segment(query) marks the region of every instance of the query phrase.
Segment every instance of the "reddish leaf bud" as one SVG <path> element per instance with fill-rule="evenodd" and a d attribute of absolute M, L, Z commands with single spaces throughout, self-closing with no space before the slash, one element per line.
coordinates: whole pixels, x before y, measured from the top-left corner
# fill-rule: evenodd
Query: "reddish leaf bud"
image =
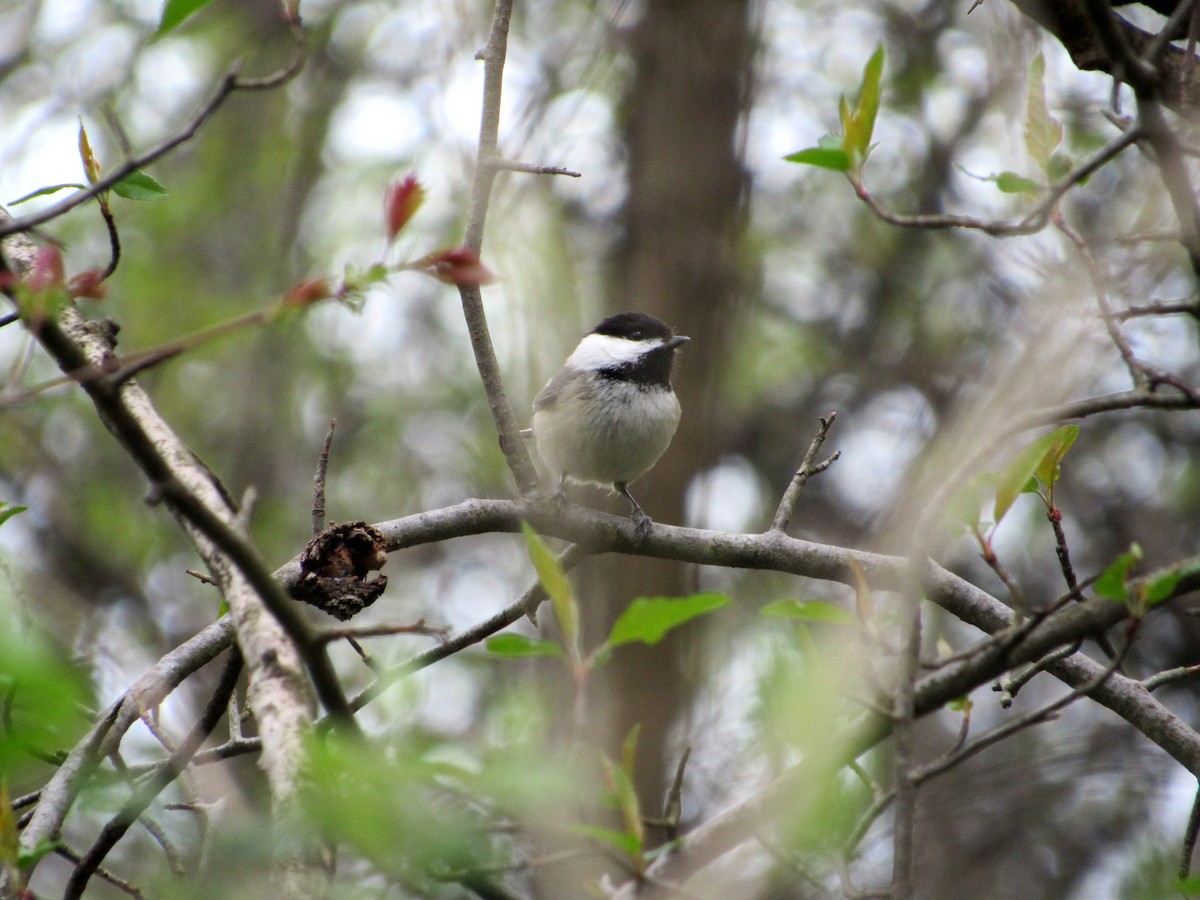
<path fill-rule="evenodd" d="M 332 291 L 328 279 L 324 277 L 313 277 L 294 285 L 284 296 L 282 300 L 282 307 L 302 307 L 316 303 L 332 296 Z"/>
<path fill-rule="evenodd" d="M 432 253 L 410 265 L 410 267 L 421 270 L 443 282 L 460 286 L 477 286 L 494 282 L 496 277 L 481 261 L 474 251 L 466 247 L 458 247 Z"/>
<path fill-rule="evenodd" d="M 424 201 L 425 191 L 414 174 L 409 174 L 401 181 L 394 183 L 389 187 L 385 196 L 385 214 L 388 240 L 390 243 L 409 221 Z"/>
<path fill-rule="evenodd" d="M 95 300 L 103 300 L 107 293 L 107 287 L 103 284 L 105 276 L 102 270 L 94 268 L 79 273 L 70 279 L 68 286 L 68 293 L 75 298 L 87 298 Z"/>

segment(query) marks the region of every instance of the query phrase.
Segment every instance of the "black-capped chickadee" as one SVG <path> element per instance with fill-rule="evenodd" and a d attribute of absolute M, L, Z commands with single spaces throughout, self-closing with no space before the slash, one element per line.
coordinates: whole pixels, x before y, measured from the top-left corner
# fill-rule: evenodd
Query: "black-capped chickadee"
<path fill-rule="evenodd" d="M 586 335 L 556 374 L 537 395 L 533 404 L 532 432 L 540 456 L 550 474 L 558 479 L 557 486 L 560 496 L 566 479 L 609 485 L 628 500 L 637 532 L 644 537 L 652 522 L 628 491 L 628 485 L 644 475 L 666 451 L 679 423 L 681 409 L 670 382 L 676 348 L 690 339 L 676 334 L 658 318 L 639 312 L 623 312 L 605 319 Z"/>

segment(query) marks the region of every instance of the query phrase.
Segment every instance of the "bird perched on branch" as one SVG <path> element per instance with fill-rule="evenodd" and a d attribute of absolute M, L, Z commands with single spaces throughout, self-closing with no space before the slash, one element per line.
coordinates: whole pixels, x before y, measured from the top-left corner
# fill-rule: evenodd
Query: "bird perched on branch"
<path fill-rule="evenodd" d="M 641 312 L 623 312 L 603 320 L 584 338 L 533 401 L 532 433 L 541 459 L 556 481 L 560 497 L 566 480 L 609 485 L 629 501 L 637 533 L 644 537 L 652 524 L 627 487 L 646 473 L 665 452 L 678 426 L 681 410 L 670 381 L 676 349 L 690 339 L 676 334 L 659 319 Z"/>

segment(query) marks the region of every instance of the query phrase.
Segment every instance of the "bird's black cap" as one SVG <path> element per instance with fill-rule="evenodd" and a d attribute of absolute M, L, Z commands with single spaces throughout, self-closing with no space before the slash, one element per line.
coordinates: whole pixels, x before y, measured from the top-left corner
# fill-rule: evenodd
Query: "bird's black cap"
<path fill-rule="evenodd" d="M 593 329 L 593 333 L 630 340 L 643 340 L 653 338 L 660 338 L 665 341 L 673 336 L 673 330 L 660 320 L 650 315 L 639 312 L 622 312 L 606 318 Z"/>

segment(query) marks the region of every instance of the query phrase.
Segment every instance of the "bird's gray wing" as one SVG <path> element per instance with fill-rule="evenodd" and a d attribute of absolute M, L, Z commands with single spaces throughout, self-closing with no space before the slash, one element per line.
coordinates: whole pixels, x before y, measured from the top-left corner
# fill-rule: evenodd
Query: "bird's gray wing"
<path fill-rule="evenodd" d="M 573 381 L 582 375 L 581 371 L 564 367 L 558 371 L 536 396 L 533 402 L 533 409 L 535 413 L 541 410 L 553 408 L 566 387 Z"/>

